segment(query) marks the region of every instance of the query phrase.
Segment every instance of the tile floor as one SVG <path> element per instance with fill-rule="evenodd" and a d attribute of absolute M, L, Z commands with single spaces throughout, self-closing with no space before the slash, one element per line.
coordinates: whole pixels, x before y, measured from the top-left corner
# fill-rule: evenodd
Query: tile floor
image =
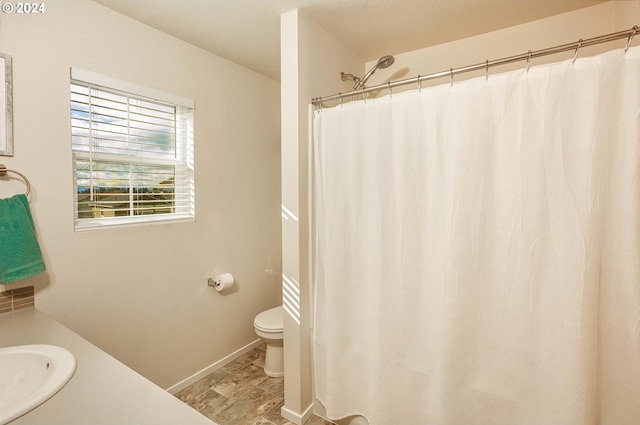
<path fill-rule="evenodd" d="M 176 394 L 178 398 L 220 425 L 294 425 L 280 416 L 280 410 L 284 402 L 284 387 L 283 378 L 274 378 L 266 376 L 263 370 L 265 349 L 262 345 L 212 373 Z M 328 425 L 333 423 L 314 415 L 305 425 Z"/>

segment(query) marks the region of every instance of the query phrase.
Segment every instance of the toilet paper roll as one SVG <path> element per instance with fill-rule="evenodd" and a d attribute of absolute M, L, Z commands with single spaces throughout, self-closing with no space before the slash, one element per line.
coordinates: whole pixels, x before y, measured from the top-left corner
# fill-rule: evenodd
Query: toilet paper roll
<path fill-rule="evenodd" d="M 222 291 L 231 287 L 234 283 L 234 278 L 231 273 L 224 273 L 214 277 L 214 288 L 218 291 Z"/>

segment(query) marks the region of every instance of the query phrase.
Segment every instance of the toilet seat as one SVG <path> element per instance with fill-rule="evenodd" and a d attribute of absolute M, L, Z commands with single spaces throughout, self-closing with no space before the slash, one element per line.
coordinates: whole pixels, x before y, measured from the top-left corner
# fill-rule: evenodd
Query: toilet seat
<path fill-rule="evenodd" d="M 267 333 L 279 333 L 283 332 L 283 311 L 282 306 L 278 306 L 271 309 L 262 312 L 257 315 L 254 320 L 254 325 L 256 329 L 262 332 Z"/>

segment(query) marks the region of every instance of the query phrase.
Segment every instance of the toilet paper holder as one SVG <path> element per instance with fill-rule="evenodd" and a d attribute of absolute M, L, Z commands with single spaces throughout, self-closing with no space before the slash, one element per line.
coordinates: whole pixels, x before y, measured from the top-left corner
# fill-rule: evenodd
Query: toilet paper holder
<path fill-rule="evenodd" d="M 235 279 L 231 273 L 223 273 L 212 278 L 208 278 L 207 282 L 208 286 L 214 287 L 217 291 L 221 291 L 229 288 L 234 285 Z"/>

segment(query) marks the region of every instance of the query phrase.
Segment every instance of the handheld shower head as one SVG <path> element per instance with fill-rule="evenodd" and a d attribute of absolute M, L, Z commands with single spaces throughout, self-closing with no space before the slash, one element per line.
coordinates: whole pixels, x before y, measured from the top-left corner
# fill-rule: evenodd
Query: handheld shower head
<path fill-rule="evenodd" d="M 382 69 L 386 68 L 390 66 L 394 63 L 395 59 L 393 55 L 387 55 L 380 58 L 377 63 L 377 68 Z"/>
<path fill-rule="evenodd" d="M 368 71 L 363 78 L 356 82 L 353 88 L 355 90 L 363 87 L 366 81 L 374 74 L 377 69 L 382 69 L 386 68 L 390 66 L 394 63 L 395 59 L 392 55 L 388 55 L 381 57 L 378 61 L 375 66 Z"/>

